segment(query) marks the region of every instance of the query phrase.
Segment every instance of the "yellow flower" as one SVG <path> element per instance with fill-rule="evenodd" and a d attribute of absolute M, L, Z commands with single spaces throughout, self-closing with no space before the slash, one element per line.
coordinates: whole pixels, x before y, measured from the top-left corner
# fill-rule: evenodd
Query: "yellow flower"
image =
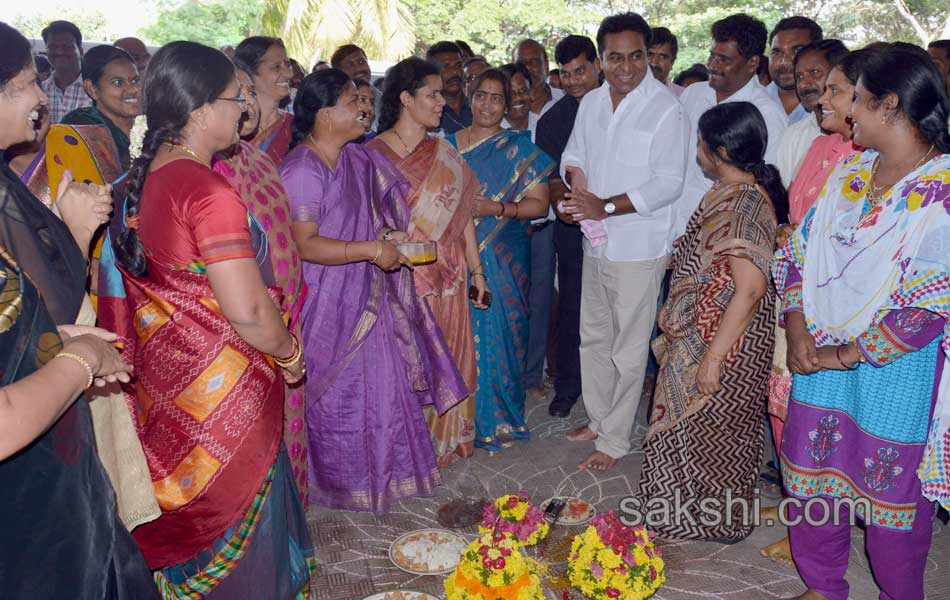
<path fill-rule="evenodd" d="M 610 569 L 618 567 L 623 563 L 621 556 L 617 554 L 611 549 L 598 550 L 597 556 L 599 563 L 606 569 Z"/>
<path fill-rule="evenodd" d="M 622 560 L 622 556 L 617 554 L 603 543 L 594 527 L 590 527 L 574 538 L 568 560 L 568 576 L 571 584 L 592 600 L 607 600 L 606 589 L 611 588 L 616 589 L 623 600 L 643 600 L 651 596 L 665 582 L 662 560 L 656 555 L 651 559 L 644 549 L 638 546 L 634 547 L 634 557 L 638 563 L 633 569 Z M 637 530 L 637 537 L 644 546 L 654 552 L 654 548 L 645 530 Z M 655 577 L 651 580 L 651 567 Z"/>
<path fill-rule="evenodd" d="M 866 189 L 870 178 L 870 173 L 866 170 L 862 169 L 848 175 L 845 179 L 841 189 L 842 196 L 853 203 L 864 198 Z"/>

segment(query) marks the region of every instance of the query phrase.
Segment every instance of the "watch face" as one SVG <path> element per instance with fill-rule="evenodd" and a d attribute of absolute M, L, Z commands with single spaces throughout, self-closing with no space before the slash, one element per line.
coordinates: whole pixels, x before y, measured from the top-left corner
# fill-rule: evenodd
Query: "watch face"
<path fill-rule="evenodd" d="M 608 214 L 612 214 L 615 212 L 616 208 L 615 204 L 613 202 L 609 202 L 605 204 L 605 212 Z"/>

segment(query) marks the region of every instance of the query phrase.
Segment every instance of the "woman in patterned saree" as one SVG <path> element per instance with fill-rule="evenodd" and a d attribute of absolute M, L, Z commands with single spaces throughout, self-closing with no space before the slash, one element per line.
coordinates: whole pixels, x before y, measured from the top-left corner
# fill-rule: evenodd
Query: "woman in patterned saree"
<path fill-rule="evenodd" d="M 260 115 L 257 132 L 245 136 L 253 145 L 268 155 L 276 165 L 280 164 L 290 147 L 292 115 L 280 108 L 282 101 L 289 97 L 292 74 L 289 60 L 283 41 L 278 38 L 259 36 L 245 38 L 235 49 L 235 59 L 247 65 L 253 70 Z"/>
<path fill-rule="evenodd" d="M 777 226 L 774 206 L 788 205 L 777 168 L 763 161 L 768 138 L 765 123 L 757 107 L 745 102 L 719 104 L 700 116 L 698 160 L 707 176 L 716 182 L 695 211 L 674 256 L 669 293 L 658 320 L 662 333 L 652 344 L 660 369 L 645 450 L 640 490 L 646 509 L 676 506 L 678 499 L 710 499 L 723 505 L 730 496 L 751 506 L 758 477 L 764 442 L 762 422 L 775 332 L 770 266 Z M 665 523 L 650 526 L 666 539 L 699 539 L 732 543 L 746 538 L 753 528 L 738 503 L 729 505 L 733 513 L 717 521 L 706 519 L 700 504 Z"/>
<path fill-rule="evenodd" d="M 483 301 L 488 290 L 486 278 L 481 267 L 477 239 L 472 215 L 478 184 L 476 176 L 451 144 L 427 133 L 438 128 L 445 101 L 441 93 L 442 83 L 437 66 L 417 58 L 408 58 L 396 64 L 387 74 L 379 120 L 380 134 L 366 145 L 388 157 L 410 183 L 409 203 L 411 214 L 408 232 L 413 241 L 434 241 L 438 243 L 438 260 L 433 264 L 417 267 L 415 273 L 416 293 L 428 302 L 470 392 L 474 393 L 477 382 L 475 351 L 469 304 L 469 282 L 476 292 L 471 301 L 476 308 L 487 308 Z M 457 459 L 471 456 L 474 450 L 474 396 L 470 396 L 442 416 L 427 406 L 430 433 L 440 467 L 447 466 Z"/>
<path fill-rule="evenodd" d="M 130 405 L 149 464 L 161 517 L 136 529 L 134 534 L 165 598 L 277 599 L 307 598 L 312 547 L 282 438 L 284 382 L 300 381 L 304 373 L 300 341 L 288 331 L 279 312 L 280 290 L 273 286 L 265 233 L 227 180 L 209 167 L 214 154 L 236 144 L 245 99 L 232 62 L 221 52 L 192 42 L 174 42 L 163 47 L 152 59 L 144 84 L 148 126 L 140 156 L 133 161 L 125 207 L 113 245 L 123 275 L 122 302 L 109 302 L 100 307 L 100 320 L 112 322 L 124 345 L 123 352 L 135 368 L 136 384 L 130 391 Z"/>
<path fill-rule="evenodd" d="M 0 529 L 3 533 L 0 561 L 1 596 L 15 600 L 42 598 L 88 598 L 92 600 L 147 599 L 157 595 L 144 559 L 117 514 L 113 490 L 96 453 L 89 406 L 83 395 L 95 382 L 127 381 L 129 369 L 110 344 L 116 337 L 103 330 L 73 327 L 83 300 L 86 275 L 83 246 L 87 247 L 93 232 L 108 218 L 109 190 L 67 182 L 60 185 L 58 201 L 65 221 L 60 220 L 34 196 L 0 157 Z M 36 139 L 38 114 L 47 99 L 38 84 L 29 41 L 10 26 L 0 22 L 0 151 Z"/>
<path fill-rule="evenodd" d="M 306 294 L 301 265 L 294 240 L 287 194 L 276 167 L 267 155 L 243 139 L 238 144 L 219 154 L 213 164 L 215 170 L 223 175 L 239 193 L 248 209 L 255 217 L 267 234 L 270 262 L 275 281 L 283 296 L 282 311 L 290 316 L 289 327 L 300 339 L 300 316 Z M 307 504 L 307 445 L 304 421 L 304 384 L 288 385 L 285 389 L 284 439 L 304 508 Z M 246 105 L 239 133 L 242 137 L 252 134 L 258 128 L 260 113 L 251 69 L 239 61 L 235 61 L 238 79 L 244 90 Z"/>
<path fill-rule="evenodd" d="M 475 396 L 476 446 L 492 452 L 498 452 L 513 439 L 530 440 L 524 414 L 525 402 L 524 375 L 528 328 L 528 288 L 530 281 L 530 240 L 527 220 L 547 214 L 549 202 L 547 179 L 554 162 L 532 143 L 530 131 L 502 129 L 501 124 L 510 101 L 509 78 L 500 70 L 490 69 L 481 73 L 475 82 L 470 100 L 473 116 L 473 125 L 445 138 L 457 148 L 478 177 L 480 184 L 474 210 L 482 271 L 496 290 L 496 300 L 485 310 L 471 310 L 478 370 L 478 384 Z"/>
<path fill-rule="evenodd" d="M 773 268 L 788 340 L 788 366 L 794 377 L 782 442 L 783 478 L 787 494 L 809 505 L 813 521 L 804 520 L 801 504 L 789 506 L 790 518 L 800 521 L 790 528 L 791 554 L 808 590 L 800 600 L 846 600 L 849 588 L 845 579 L 851 543 L 848 508 L 833 501 L 844 496 L 859 501 L 854 512 L 866 524 L 866 550 L 882 599 L 923 600 L 923 574 L 930 545 L 935 499 L 950 507 L 950 382 L 944 354 L 950 341 L 944 334 L 950 311 L 950 165 L 949 101 L 939 74 L 926 53 L 892 46 L 868 57 L 858 81 L 851 110 L 855 143 L 868 149 L 837 165 L 801 226 L 775 256 Z M 822 515 L 833 520 L 820 525 Z"/>
<path fill-rule="evenodd" d="M 310 292 L 303 313 L 304 346 L 310 370 L 307 387 L 307 426 L 310 445 L 310 500 L 335 508 L 385 513 L 393 501 L 410 496 L 431 496 L 440 480 L 422 406 L 431 404 L 440 415 L 469 394 L 427 305 L 416 293 L 408 259 L 397 251 L 395 242 L 408 240 L 407 182 L 384 156 L 354 141 L 364 133 L 365 112 L 360 111 L 357 87 L 343 71 L 330 69 L 305 77 L 294 102 L 294 147 L 280 168 L 290 197 L 295 235 Z"/>

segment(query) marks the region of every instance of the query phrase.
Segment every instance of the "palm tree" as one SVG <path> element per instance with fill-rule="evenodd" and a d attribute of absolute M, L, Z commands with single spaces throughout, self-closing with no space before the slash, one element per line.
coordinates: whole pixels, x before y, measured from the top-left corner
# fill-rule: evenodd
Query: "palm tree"
<path fill-rule="evenodd" d="M 283 38 L 290 55 L 304 61 L 305 68 L 319 59 L 327 60 L 335 48 L 342 44 L 353 43 L 362 47 L 370 58 L 382 60 L 396 60 L 412 54 L 416 41 L 413 16 L 405 0 L 265 0 L 262 18 L 262 29 L 265 34 Z"/>

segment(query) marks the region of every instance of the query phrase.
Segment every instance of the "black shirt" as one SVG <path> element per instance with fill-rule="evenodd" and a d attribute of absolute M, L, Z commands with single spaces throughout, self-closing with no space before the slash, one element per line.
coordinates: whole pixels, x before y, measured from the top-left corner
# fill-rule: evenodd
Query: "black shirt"
<path fill-rule="evenodd" d="M 552 176 L 559 177 L 560 161 L 570 137 L 579 107 L 579 101 L 569 95 L 565 95 L 552 106 L 537 122 L 535 144 L 556 162 Z"/>
<path fill-rule="evenodd" d="M 460 113 L 456 113 L 447 103 L 443 108 L 443 113 L 441 119 L 440 126 L 444 134 L 447 135 L 455 133 L 466 127 L 472 126 L 473 116 L 467 100 L 463 97 L 461 106 Z"/>

